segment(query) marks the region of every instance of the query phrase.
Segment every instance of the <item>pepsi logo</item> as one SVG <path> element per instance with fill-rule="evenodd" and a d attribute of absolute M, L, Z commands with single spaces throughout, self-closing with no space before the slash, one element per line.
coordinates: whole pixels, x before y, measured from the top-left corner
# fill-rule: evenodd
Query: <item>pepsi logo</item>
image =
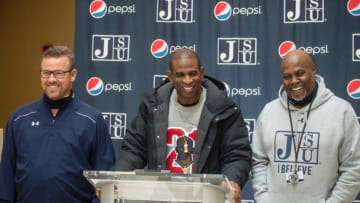
<path fill-rule="evenodd" d="M 87 92 L 92 96 L 96 96 L 102 93 L 102 92 L 104 88 L 104 84 L 102 80 L 100 78 L 96 77 L 91 77 L 88 81 L 86 85 Z"/>
<path fill-rule="evenodd" d="M 229 19 L 231 15 L 232 9 L 229 3 L 222 1 L 221 1 L 217 3 L 214 9 L 214 14 L 216 19 L 220 21 L 224 21 Z"/>
<path fill-rule="evenodd" d="M 222 83 L 224 84 L 227 95 L 228 96 L 230 96 L 230 90 L 231 92 L 229 85 L 225 82 Z"/>
<path fill-rule="evenodd" d="M 227 83 L 223 81 L 222 83 L 224 84 L 226 93 L 228 97 L 233 97 L 242 96 L 246 98 L 252 96 L 260 96 L 262 95 L 261 91 L 261 87 L 260 86 L 253 88 L 242 88 L 230 87 Z"/>
<path fill-rule="evenodd" d="M 351 81 L 350 81 L 348 85 L 347 86 L 347 92 L 350 97 L 354 99 L 360 99 L 360 79 L 355 79 Z"/>
<path fill-rule="evenodd" d="M 294 42 L 290 41 L 285 41 L 281 43 L 278 49 L 279 56 L 282 58 L 291 51 L 296 49 L 296 46 Z"/>
<path fill-rule="evenodd" d="M 278 49 L 279 56 L 282 58 L 291 51 L 296 49 L 301 50 L 311 55 L 319 55 L 328 54 L 329 52 L 329 48 L 327 44 L 314 46 L 300 46 L 297 48 L 294 42 L 290 41 L 285 41 L 281 43 Z"/>
<path fill-rule="evenodd" d="M 351 15 L 356 16 L 360 16 L 360 0 L 348 0 L 347 7 L 347 9 Z"/>
<path fill-rule="evenodd" d="M 105 16 L 107 11 L 107 7 L 104 1 L 100 0 L 94 0 L 90 5 L 90 6 L 89 10 L 91 15 L 92 16 L 95 18 L 101 18 Z"/>
<path fill-rule="evenodd" d="M 165 56 L 166 56 L 166 55 L 168 51 L 168 45 L 164 40 L 160 39 L 156 39 L 151 45 L 151 50 L 150 50 L 152 55 L 156 58 L 161 58 Z"/>

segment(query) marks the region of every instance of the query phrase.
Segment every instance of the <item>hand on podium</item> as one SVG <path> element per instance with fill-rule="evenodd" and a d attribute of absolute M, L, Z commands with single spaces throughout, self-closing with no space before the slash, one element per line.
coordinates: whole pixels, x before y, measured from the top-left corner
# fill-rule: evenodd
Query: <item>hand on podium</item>
<path fill-rule="evenodd" d="M 229 181 L 231 188 L 228 188 L 228 186 L 224 180 L 222 183 L 222 187 L 226 188 L 230 190 L 230 196 L 232 196 L 232 199 L 231 203 L 239 203 L 241 199 L 241 190 L 238 184 L 233 181 Z"/>
<path fill-rule="evenodd" d="M 99 190 L 94 191 L 96 192 L 96 196 L 100 201 L 101 197 L 101 191 Z"/>

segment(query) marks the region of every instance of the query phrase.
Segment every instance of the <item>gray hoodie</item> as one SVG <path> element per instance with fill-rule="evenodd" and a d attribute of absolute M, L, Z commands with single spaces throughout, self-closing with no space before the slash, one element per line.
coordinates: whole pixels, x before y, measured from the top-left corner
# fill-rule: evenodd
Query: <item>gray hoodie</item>
<path fill-rule="evenodd" d="M 282 85 L 279 89 L 279 98 L 265 105 L 257 120 L 252 144 L 253 152 L 253 186 L 256 202 L 261 203 L 298 203 L 349 203 L 353 201 L 360 190 L 360 128 L 354 110 L 348 102 L 336 96 L 325 86 L 324 79 L 316 74 L 316 81 L 318 85 L 318 91 L 311 108 L 308 120 L 307 115 L 310 104 L 299 110 L 290 104 L 290 109 L 294 133 L 294 140 L 292 136 L 287 105 L 287 95 Z M 297 168 L 303 171 L 304 181 L 294 185 L 286 182 L 286 173 L 293 172 L 295 167 L 295 158 L 294 142 L 297 150 L 298 145 L 305 122 L 307 123 L 300 146 Z"/>

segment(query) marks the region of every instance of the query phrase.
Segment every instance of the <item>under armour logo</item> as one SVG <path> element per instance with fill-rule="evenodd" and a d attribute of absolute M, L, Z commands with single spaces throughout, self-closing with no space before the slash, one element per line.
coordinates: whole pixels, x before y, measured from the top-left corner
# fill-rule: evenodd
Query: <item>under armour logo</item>
<path fill-rule="evenodd" d="M 34 126 L 39 126 L 40 122 L 38 121 L 34 122 L 36 121 L 32 121 L 31 125 Z"/>
<path fill-rule="evenodd" d="M 304 118 L 302 118 L 297 121 L 300 121 L 302 124 L 304 122 Z"/>

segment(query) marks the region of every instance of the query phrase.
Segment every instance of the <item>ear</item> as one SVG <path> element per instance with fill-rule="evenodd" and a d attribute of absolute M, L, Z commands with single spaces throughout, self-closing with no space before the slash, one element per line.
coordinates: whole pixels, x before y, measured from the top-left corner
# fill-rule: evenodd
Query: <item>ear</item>
<path fill-rule="evenodd" d="M 200 68 L 200 74 L 202 80 L 204 77 L 205 69 L 202 65 Z"/>
<path fill-rule="evenodd" d="M 76 78 L 77 74 L 77 70 L 75 68 L 71 70 L 70 74 L 71 78 L 71 82 L 74 82 Z"/>
<path fill-rule="evenodd" d="M 312 69 L 313 74 L 316 74 L 316 66 L 317 65 L 313 64 Z"/>
<path fill-rule="evenodd" d="M 167 72 L 167 76 L 170 81 L 173 81 L 172 74 L 171 70 L 168 70 Z"/>

